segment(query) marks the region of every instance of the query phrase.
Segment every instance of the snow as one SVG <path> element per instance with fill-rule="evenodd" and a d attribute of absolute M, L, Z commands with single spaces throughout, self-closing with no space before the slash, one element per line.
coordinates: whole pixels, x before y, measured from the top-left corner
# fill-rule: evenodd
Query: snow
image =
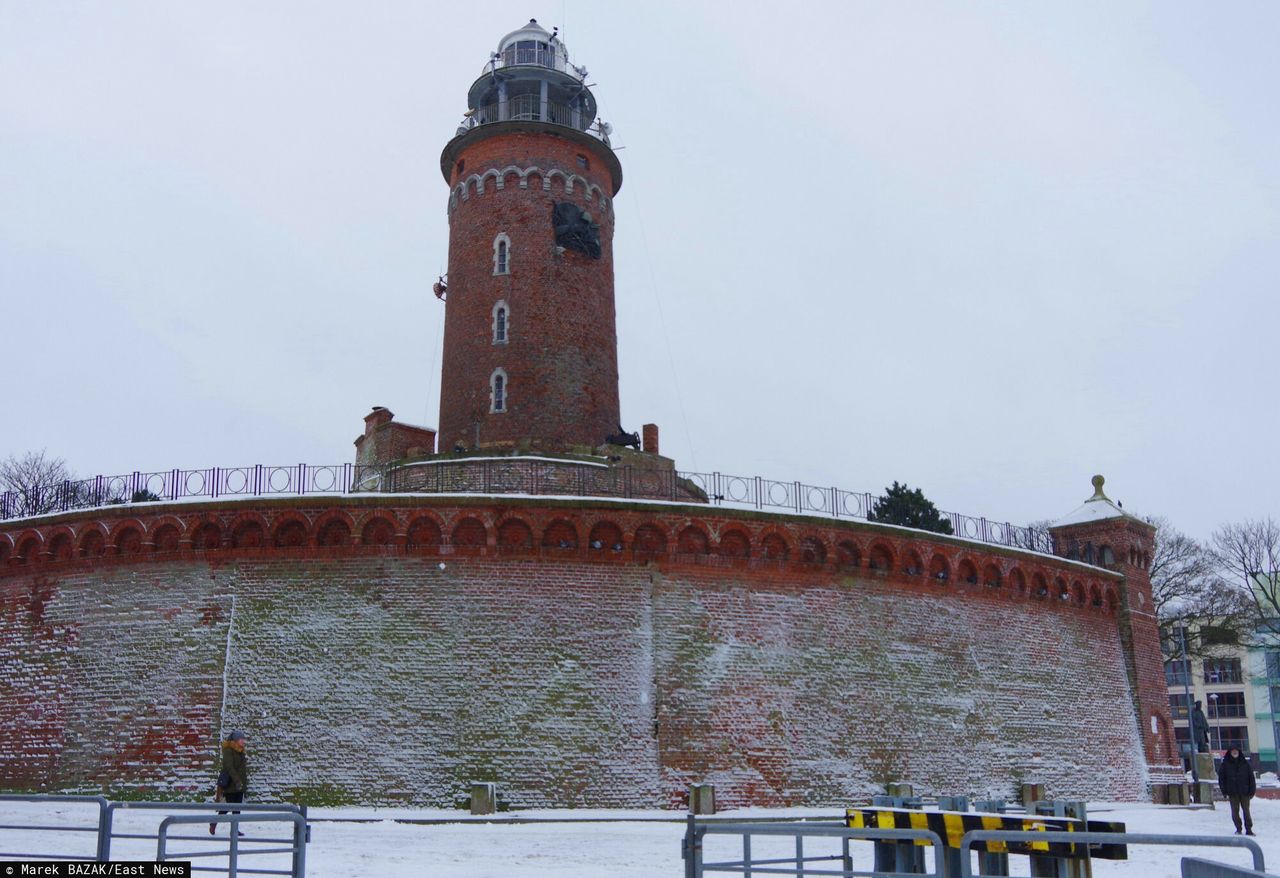
<path fill-rule="evenodd" d="M 1109 500 L 1104 498 L 1100 499 L 1095 498 L 1087 501 L 1079 507 L 1053 523 L 1052 527 L 1057 527 L 1092 522 L 1111 518 L 1124 517 L 1134 518 Z"/>
<path fill-rule="evenodd" d="M 674 878 L 684 873 L 680 853 L 685 815 L 670 811 L 552 810 L 512 812 L 476 818 L 455 810 L 328 808 L 311 810 L 312 841 L 307 850 L 307 878 L 360 878 L 373 874 L 390 878 L 499 878 Z M 1216 809 L 1094 802 L 1089 807 L 1090 818 L 1124 822 L 1129 832 L 1232 837 L 1229 809 L 1221 802 Z M 1251 855 L 1243 849 L 1130 846 L 1128 861 L 1094 860 L 1095 878 L 1177 878 L 1182 856 L 1192 856 L 1250 867 Z M 92 825 L 97 817 L 92 805 L 0 802 L 0 824 Z M 27 853 L 87 853 L 93 849 L 93 834 L 0 829 L 0 851 Z M 1280 801 L 1254 799 L 1253 810 L 1259 842 L 1269 863 L 1280 864 Z M 719 818 L 756 820 L 806 817 L 832 821 L 842 819 L 842 809 L 748 809 L 720 813 Z M 118 811 L 116 832 L 152 833 L 165 812 Z M 155 859 L 155 841 L 116 838 L 112 845 L 114 859 Z M 733 836 L 709 836 L 704 861 L 733 859 L 741 848 Z M 214 842 L 200 823 L 178 850 L 209 850 L 226 843 L 225 827 Z M 752 842 L 755 853 L 788 856 L 790 840 L 756 837 Z M 287 861 L 261 855 L 251 865 L 256 868 L 287 868 Z M 859 868 L 871 868 L 870 844 L 855 843 Z M 806 839 L 806 853 L 822 853 L 835 844 Z M 1027 860 L 1015 857 L 1015 874 L 1027 874 Z M 256 831 L 250 827 L 243 847 L 251 849 Z M 278 826 L 268 833 L 280 837 Z"/>

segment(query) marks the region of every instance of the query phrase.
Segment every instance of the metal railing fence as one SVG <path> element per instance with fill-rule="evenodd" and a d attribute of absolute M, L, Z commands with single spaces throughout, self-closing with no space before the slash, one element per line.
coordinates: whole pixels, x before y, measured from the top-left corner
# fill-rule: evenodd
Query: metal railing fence
<path fill-rule="evenodd" d="M 973 830 L 963 836 L 960 846 L 960 878 L 1004 878 L 999 875 L 972 872 L 972 844 L 984 841 L 1059 843 L 1094 845 L 1103 844 L 1229 847 L 1241 847 L 1249 850 L 1253 858 L 1254 868 L 1260 872 L 1265 872 L 1265 861 L 1261 847 L 1253 838 L 1230 836 L 1199 836 L 1163 834 L 1041 831 Z"/>
<path fill-rule="evenodd" d="M 685 863 L 685 878 L 700 878 L 713 872 L 747 875 L 788 875 L 800 878 L 823 876 L 894 878 L 898 876 L 931 876 L 942 878 L 945 874 L 942 853 L 942 839 L 930 829 L 852 829 L 839 824 L 821 823 L 796 823 L 712 822 L 700 821 L 690 814 L 682 844 L 682 857 Z M 903 864 L 903 870 L 855 870 L 849 842 L 853 840 L 894 843 L 924 841 L 931 847 L 934 855 L 932 871 L 925 871 L 923 864 Z M 704 839 L 710 835 L 740 835 L 742 839 L 742 859 L 707 862 L 704 857 Z M 787 837 L 794 840 L 794 855 L 785 857 L 760 857 L 751 849 L 754 836 Z M 805 852 L 805 838 L 841 840 L 841 852 L 836 854 L 814 854 Z"/>
<path fill-rule="evenodd" d="M 416 464 L 372 466 L 348 464 L 221 467 L 134 473 L 61 482 L 21 492 L 0 493 L 0 520 L 131 503 L 236 497 L 301 496 L 313 494 L 396 493 L 528 494 L 537 496 L 578 495 L 627 499 L 695 502 L 702 499 L 725 507 L 783 511 L 841 519 L 870 520 L 878 494 L 784 480 L 711 472 L 649 470 L 629 466 L 603 467 L 595 463 L 523 458 L 458 458 Z M 952 512 L 940 512 L 956 537 L 1053 555 L 1052 535 L 1046 530 Z"/>
<path fill-rule="evenodd" d="M 95 833 L 95 839 L 86 839 L 86 851 L 79 854 L 66 852 L 71 849 L 65 845 L 66 839 L 60 839 L 59 853 L 51 853 L 40 851 L 0 851 L 0 859 L 14 859 L 79 860 L 92 859 L 100 853 L 102 835 L 108 823 L 109 803 L 104 797 L 67 795 L 54 797 L 37 794 L 0 794 L 0 803 L 11 802 L 36 803 L 46 802 L 55 797 L 59 804 L 92 804 L 97 806 L 97 814 L 92 824 L 79 825 L 62 823 L 54 824 L 0 824 L 0 838 L 5 831 L 37 832 L 54 834 L 69 833 Z M 87 849 L 92 841 L 92 850 Z M 0 843 L 0 847 L 8 847 Z"/>
<path fill-rule="evenodd" d="M 115 822 L 117 813 L 122 810 L 137 811 L 191 812 L 201 815 L 199 820 L 208 823 L 217 822 L 215 818 L 233 810 L 251 814 L 296 814 L 305 817 L 305 809 L 301 806 L 284 803 L 249 803 L 165 802 L 127 801 L 107 803 L 102 830 L 99 836 L 99 860 L 103 862 L 110 861 L 113 840 L 156 840 L 158 833 L 130 833 L 117 831 Z"/>
<path fill-rule="evenodd" d="M 62 808 L 70 804 L 90 804 L 98 806 L 96 818 L 91 824 L 39 823 L 0 823 L 0 831 L 20 831 L 48 841 L 49 847 L 41 850 L 0 852 L 0 858 L 93 861 L 104 863 L 112 860 L 114 842 L 156 842 L 162 859 L 188 859 L 194 856 L 230 856 L 228 867 L 193 867 L 193 871 L 218 871 L 234 878 L 238 874 L 276 874 L 302 878 L 305 873 L 305 847 L 309 839 L 305 807 L 286 803 L 114 802 L 103 797 L 53 794 L 0 794 L 0 805 L 11 802 L 45 804 Z M 181 839 L 187 841 L 210 840 L 201 835 L 180 837 L 169 834 L 169 827 L 176 825 L 224 824 L 232 826 L 229 848 L 211 852 L 176 852 L 169 850 L 169 842 Z M 120 811 L 165 812 L 155 832 L 119 830 L 116 819 Z M 240 825 L 289 822 L 293 829 L 292 838 L 239 838 Z M 290 869 L 259 869 L 238 867 L 238 858 L 247 854 L 290 854 Z M 62 834 L 68 832 L 92 834 L 81 853 L 72 852 Z M 265 844 L 284 845 L 288 847 L 261 847 Z"/>
<path fill-rule="evenodd" d="M 192 865 L 191 870 L 225 873 L 230 878 L 240 875 L 286 875 L 292 878 L 303 878 L 305 872 L 306 820 L 300 813 L 251 813 L 245 814 L 225 814 L 209 817 L 192 815 L 166 817 L 160 824 L 157 837 L 157 862 L 176 860 L 195 860 L 227 857 L 226 867 Z M 170 840 L 196 841 L 203 840 L 201 836 L 169 836 L 171 826 L 206 824 L 226 824 L 230 827 L 227 849 L 169 851 Z M 260 844 L 284 844 L 288 847 L 254 847 L 243 849 L 239 828 L 245 824 L 275 823 L 288 822 L 292 825 L 292 838 L 260 838 L 251 840 Z M 290 854 L 292 858 L 291 869 L 244 868 L 238 863 L 242 856 Z"/>

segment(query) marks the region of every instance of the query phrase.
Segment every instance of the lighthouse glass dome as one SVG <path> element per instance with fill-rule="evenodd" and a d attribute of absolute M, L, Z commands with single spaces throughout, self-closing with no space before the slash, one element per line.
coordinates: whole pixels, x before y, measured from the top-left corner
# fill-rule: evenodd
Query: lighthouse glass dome
<path fill-rule="evenodd" d="M 543 122 L 587 131 L 595 120 L 597 103 L 585 82 L 586 70 L 569 63 L 567 50 L 556 34 L 546 31 L 532 18 L 526 25 L 504 36 L 481 76 L 468 92 L 468 113 L 459 133 L 481 125 L 498 122 Z"/>

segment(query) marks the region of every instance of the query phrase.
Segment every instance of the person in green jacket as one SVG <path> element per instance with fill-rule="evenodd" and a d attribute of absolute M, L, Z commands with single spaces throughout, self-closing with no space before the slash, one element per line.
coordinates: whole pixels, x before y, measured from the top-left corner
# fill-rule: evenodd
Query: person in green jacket
<path fill-rule="evenodd" d="M 224 801 L 230 803 L 242 803 L 247 790 L 248 776 L 247 759 L 245 751 L 246 737 L 242 731 L 232 731 L 222 745 L 220 770 L 215 791 L 215 801 Z M 210 834 L 215 834 L 217 823 L 210 823 Z M 226 814 L 227 810 L 219 810 L 219 814 Z M 230 813 L 240 814 L 238 809 Z"/>

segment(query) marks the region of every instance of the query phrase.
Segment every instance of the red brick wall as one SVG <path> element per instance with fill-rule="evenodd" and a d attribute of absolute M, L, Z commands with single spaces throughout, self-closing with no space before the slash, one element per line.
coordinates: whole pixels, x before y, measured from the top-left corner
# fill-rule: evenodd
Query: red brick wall
<path fill-rule="evenodd" d="M 1116 517 L 1054 529 L 1055 548 L 1060 554 L 1080 557 L 1090 548 L 1099 564 L 1104 550 L 1109 549 L 1113 560 L 1108 567 L 1124 575 L 1120 618 L 1136 712 L 1140 719 L 1145 757 L 1163 781 L 1180 783 L 1183 773 L 1178 763 L 1168 702 L 1168 695 L 1149 571 L 1154 548 L 1155 527 L 1128 517 Z"/>
<path fill-rule="evenodd" d="M 1132 799 L 1144 796 L 1146 779 L 1116 616 L 1118 576 L 1070 562 L 868 524 L 657 504 L 505 501 L 373 497 L 144 506 L 53 517 L 0 532 L 9 559 L 0 569 L 0 679 L 11 696 L 0 701 L 0 724 L 25 730 L 18 747 L 0 750 L 0 788 L 110 790 L 197 796 L 209 787 L 219 728 L 249 731 L 257 795 L 308 800 L 454 804 L 470 780 L 497 780 L 504 796 L 518 805 L 678 805 L 689 781 L 711 780 L 726 804 L 838 804 L 868 795 L 889 779 L 909 779 L 925 792 L 1008 793 L 1019 779 L 1044 781 L 1053 795 Z M 106 553 L 76 556 L 101 541 Z M 928 578 L 935 563 L 947 579 Z"/>
<path fill-rule="evenodd" d="M 598 446 L 619 426 L 619 412 L 612 245 L 613 232 L 612 183 L 604 161 L 587 147 L 550 133 L 528 132 L 490 137 L 460 148 L 457 155 L 465 170 L 454 168 L 450 202 L 449 279 L 445 323 L 440 416 L 440 448 L 451 449 L 458 443 L 470 448 L 480 447 L 526 447 L 554 450 Z M 568 200 L 588 209 L 600 227 L 602 254 L 598 260 L 569 249 L 558 254 L 551 220 L 553 203 Z M 490 376 L 501 367 L 507 373 L 507 411 L 490 413 Z M 499 232 L 510 237 L 510 274 L 494 276 L 493 243 Z M 506 344 L 494 344 L 493 308 L 500 299 L 507 303 L 509 331 Z M 511 168 L 540 170 L 523 177 Z"/>

